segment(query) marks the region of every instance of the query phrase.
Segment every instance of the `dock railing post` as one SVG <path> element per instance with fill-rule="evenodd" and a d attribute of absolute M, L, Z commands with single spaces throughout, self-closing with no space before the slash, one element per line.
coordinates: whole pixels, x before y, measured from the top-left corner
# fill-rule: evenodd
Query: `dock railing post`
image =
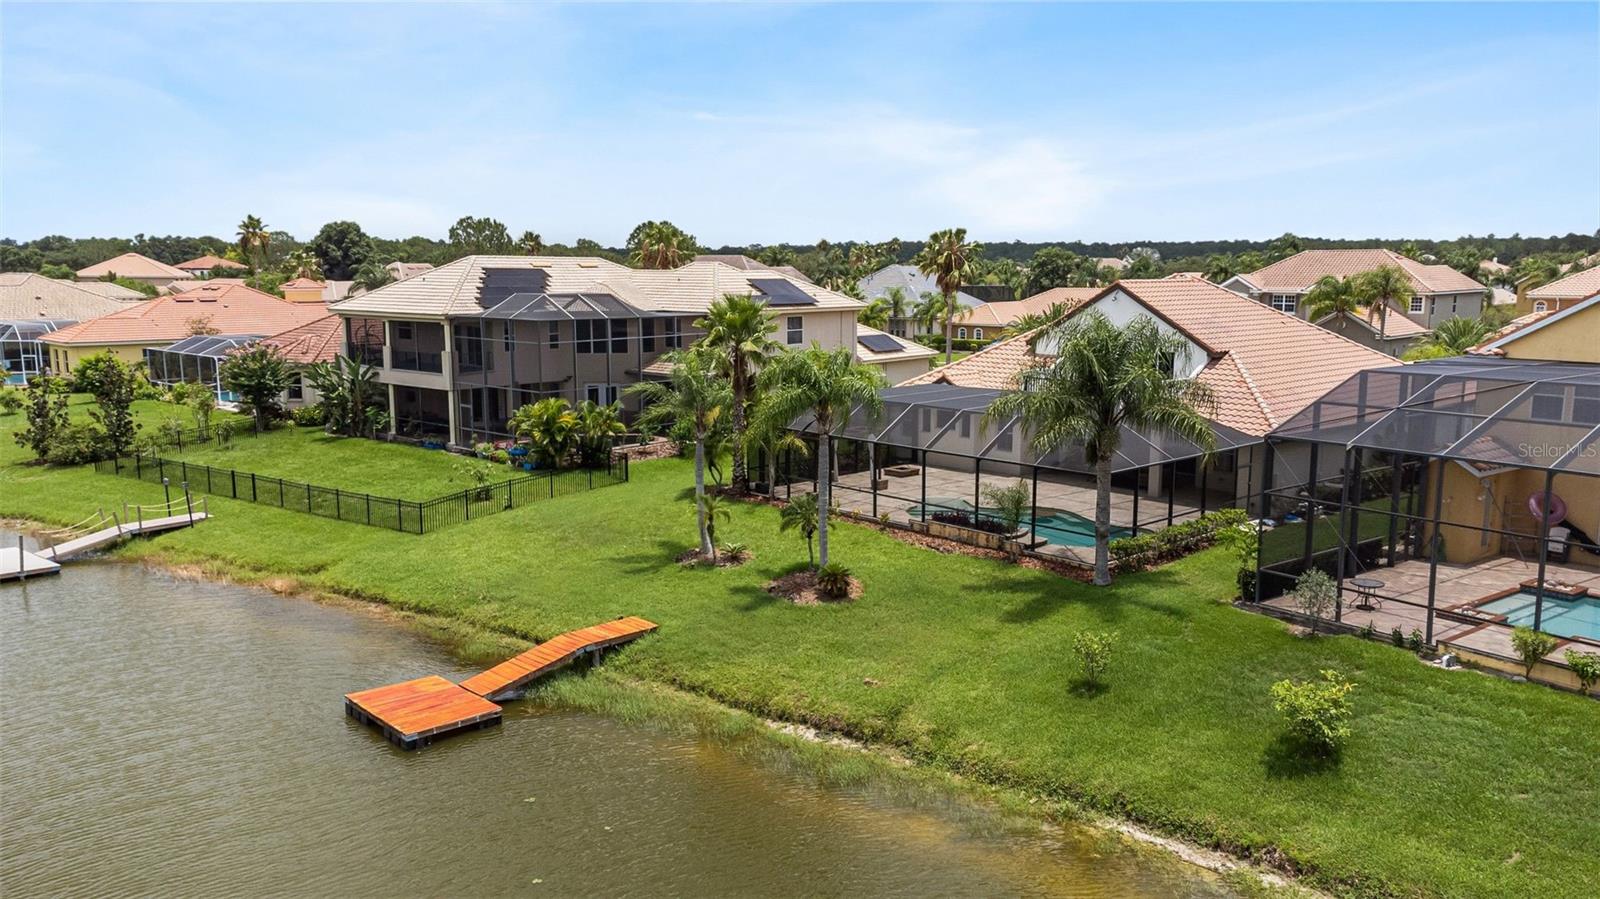
<path fill-rule="evenodd" d="M 182 485 L 187 513 L 190 526 L 194 524 L 193 513 L 192 495 L 190 493 L 188 481 L 183 481 Z"/>
<path fill-rule="evenodd" d="M 24 536 L 19 533 L 17 537 L 17 547 L 19 571 L 19 580 L 25 581 L 27 576 L 26 558 L 24 546 Z"/>

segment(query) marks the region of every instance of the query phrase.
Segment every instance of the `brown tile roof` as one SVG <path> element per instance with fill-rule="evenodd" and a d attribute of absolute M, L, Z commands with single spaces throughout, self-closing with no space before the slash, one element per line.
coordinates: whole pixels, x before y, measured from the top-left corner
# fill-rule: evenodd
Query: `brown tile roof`
<path fill-rule="evenodd" d="M 1427 294 L 1478 291 L 1483 291 L 1485 286 L 1446 265 L 1430 265 L 1421 263 L 1387 249 L 1366 248 L 1358 249 L 1306 250 L 1242 276 L 1262 292 L 1302 293 L 1308 291 L 1320 278 L 1330 275 L 1342 278 L 1372 270 L 1385 265 L 1400 267 L 1408 276 L 1414 291 Z"/>
<path fill-rule="evenodd" d="M 969 308 L 957 318 L 958 323 L 980 327 L 1006 327 L 1026 315 L 1046 313 L 1053 305 L 1060 304 L 1072 310 L 1098 295 L 1103 288 L 1081 288 L 1062 287 L 1050 289 L 1021 300 L 987 303 Z"/>
<path fill-rule="evenodd" d="M 175 267 L 186 271 L 197 272 L 207 272 L 219 266 L 236 270 L 247 270 L 248 266 L 239 262 L 208 254 L 180 263 Z"/>
<path fill-rule="evenodd" d="M 76 273 L 79 278 L 101 278 L 113 273 L 119 277 L 140 278 L 167 278 L 184 279 L 193 278 L 193 274 L 134 252 L 128 252 L 85 268 Z"/>
<path fill-rule="evenodd" d="M 131 303 L 147 300 L 146 296 L 118 285 L 101 282 L 73 282 L 49 278 L 36 273 L 12 272 L 0 274 L 0 320 L 52 320 L 81 322 L 128 308 Z M 94 289 L 96 287 L 114 287 L 118 293 L 110 294 Z"/>
<path fill-rule="evenodd" d="M 162 344 L 176 341 L 190 335 L 195 320 L 202 319 L 219 334 L 277 334 L 329 314 L 321 303 L 292 303 L 237 283 L 218 284 L 209 280 L 181 293 L 156 298 L 49 334 L 48 342 L 67 345 L 134 344 Z"/>
<path fill-rule="evenodd" d="M 1398 339 L 1407 339 L 1419 337 L 1431 333 L 1430 329 L 1412 320 L 1403 313 L 1391 309 L 1383 324 L 1383 333 L 1387 338 Z M 1355 314 L 1350 316 L 1351 320 L 1369 329 L 1375 334 L 1380 330 L 1376 318 L 1371 317 L 1367 308 L 1358 308 Z M 1333 313 L 1318 320 L 1319 325 L 1333 318 Z"/>
<path fill-rule="evenodd" d="M 1585 298 L 1600 292 L 1600 266 L 1577 272 L 1542 286 L 1529 290 L 1527 296 L 1531 299 L 1562 299 Z"/>
<path fill-rule="evenodd" d="M 1199 278 L 1123 280 L 1101 292 L 1102 296 L 1121 289 L 1206 350 L 1212 358 L 1195 378 L 1212 389 L 1216 403 L 1214 421 L 1249 434 L 1264 435 L 1357 371 L 1394 365 L 1394 358 Z M 1032 332 L 995 343 L 962 360 L 909 380 L 907 384 L 940 383 L 994 389 L 1015 389 L 1015 377 L 1025 368 L 1042 359 L 1030 350 Z"/>
<path fill-rule="evenodd" d="M 303 365 L 332 361 L 343 348 L 343 320 L 337 315 L 330 313 L 307 323 L 263 339 L 262 344 L 276 347 L 288 361 Z"/>

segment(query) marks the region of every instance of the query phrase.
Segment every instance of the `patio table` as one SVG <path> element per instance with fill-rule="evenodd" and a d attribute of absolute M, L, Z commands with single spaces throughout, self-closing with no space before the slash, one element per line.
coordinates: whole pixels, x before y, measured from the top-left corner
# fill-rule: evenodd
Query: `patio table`
<path fill-rule="evenodd" d="M 1364 577 L 1357 577 L 1349 580 L 1349 584 L 1357 590 L 1358 600 L 1354 607 L 1359 610 L 1370 611 L 1381 607 L 1381 601 L 1376 592 L 1385 586 L 1385 582 L 1376 578 Z"/>

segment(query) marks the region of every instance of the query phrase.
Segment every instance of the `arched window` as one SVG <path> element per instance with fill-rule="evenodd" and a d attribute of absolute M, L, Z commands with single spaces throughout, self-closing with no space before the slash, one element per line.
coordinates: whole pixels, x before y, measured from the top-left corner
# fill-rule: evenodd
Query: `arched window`
<path fill-rule="evenodd" d="M 967 339 L 967 330 L 965 327 L 957 328 L 957 339 Z"/>
<path fill-rule="evenodd" d="M 1533 306 L 1533 312 L 1538 313 L 1542 313 L 1547 311 L 1548 307 L 1546 301 L 1536 301 Z"/>
<path fill-rule="evenodd" d="M 984 336 L 983 330 L 980 328 L 974 328 L 973 335 L 974 339 L 981 340 Z"/>

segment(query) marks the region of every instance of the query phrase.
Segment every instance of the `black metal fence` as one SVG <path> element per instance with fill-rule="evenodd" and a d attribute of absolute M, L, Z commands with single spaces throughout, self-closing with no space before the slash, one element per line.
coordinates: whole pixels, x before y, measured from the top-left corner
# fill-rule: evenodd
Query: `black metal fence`
<path fill-rule="evenodd" d="M 626 457 L 612 459 L 605 468 L 537 472 L 420 501 L 348 491 L 248 472 L 163 458 L 152 451 L 95 462 L 95 471 L 120 475 L 155 483 L 187 484 L 191 491 L 257 503 L 318 516 L 416 534 L 423 534 L 539 501 L 626 482 L 630 473 Z"/>

